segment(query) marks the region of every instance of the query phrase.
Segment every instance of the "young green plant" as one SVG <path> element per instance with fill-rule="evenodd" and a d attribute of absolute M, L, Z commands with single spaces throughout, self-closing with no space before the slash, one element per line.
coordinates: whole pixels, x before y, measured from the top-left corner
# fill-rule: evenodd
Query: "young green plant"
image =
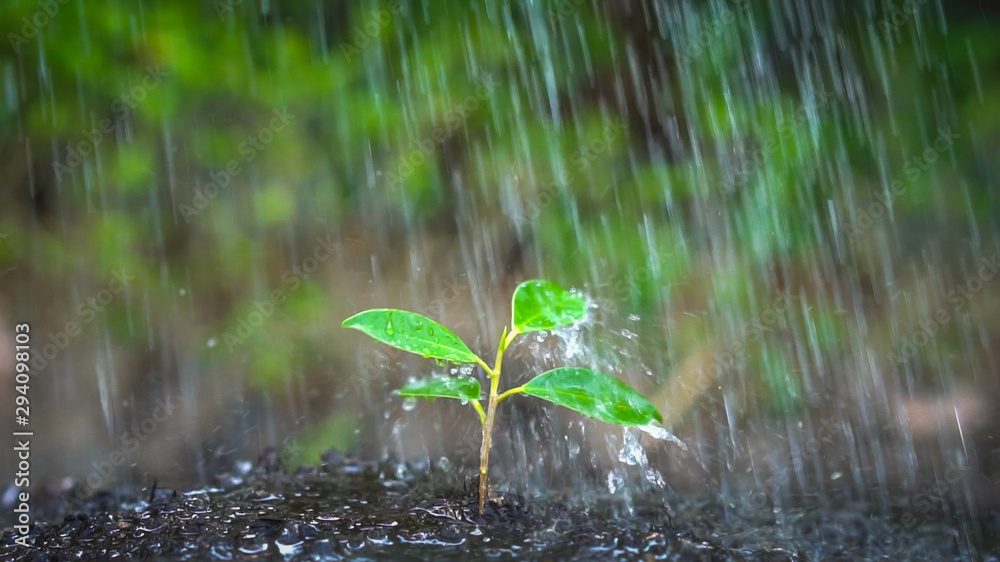
<path fill-rule="evenodd" d="M 477 364 L 490 376 L 490 387 L 485 410 L 481 402 L 482 394 L 479 379 L 463 375 L 422 379 L 408 384 L 397 391 L 400 396 L 410 398 L 452 398 L 468 403 L 477 413 L 482 426 L 482 442 L 480 454 L 479 509 L 483 511 L 487 494 L 489 458 L 497 406 L 506 399 L 517 394 L 535 396 L 607 423 L 629 426 L 639 426 L 662 420 L 661 414 L 646 399 L 629 386 L 606 374 L 588 368 L 562 367 L 544 372 L 523 385 L 499 392 L 503 354 L 518 335 L 568 326 L 581 321 L 586 315 L 586 301 L 583 296 L 573 293 L 554 283 L 542 280 L 529 280 L 519 285 L 513 294 L 511 327 L 504 329 L 499 342 L 494 365 L 491 367 L 452 332 L 432 319 L 409 311 L 390 309 L 375 309 L 364 311 L 345 320 L 343 326 L 361 331 L 381 342 L 407 352 L 459 364 Z"/>

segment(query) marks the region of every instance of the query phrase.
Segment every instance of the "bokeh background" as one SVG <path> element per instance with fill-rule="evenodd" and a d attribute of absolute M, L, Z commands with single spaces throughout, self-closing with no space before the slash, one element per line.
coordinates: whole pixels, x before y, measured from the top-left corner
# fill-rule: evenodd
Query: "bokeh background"
<path fill-rule="evenodd" d="M 733 500 L 763 489 L 774 504 L 811 498 L 872 499 L 884 507 L 957 469 L 963 476 L 940 493 L 969 512 L 993 501 L 997 478 L 1000 314 L 998 161 L 1000 125 L 1000 9 L 987 1 L 608 1 L 598 0 L 442 2 L 6 0 L 0 8 L 0 343 L 0 399 L 4 427 L 13 427 L 13 325 L 30 322 L 34 348 L 30 422 L 36 433 L 32 480 L 58 491 L 77 482 L 193 487 L 274 445 L 288 464 L 314 463 L 330 447 L 368 458 L 425 459 L 474 466 L 479 437 L 472 411 L 457 404 L 406 404 L 389 393 L 408 378 L 449 368 L 394 353 L 339 327 L 344 317 L 371 306 L 394 306 L 423 312 L 452 327 L 483 355 L 491 356 L 517 282 L 540 276 L 586 292 L 594 301 L 591 322 L 576 330 L 518 344 L 505 370 L 510 385 L 557 364 L 592 364 L 653 396 L 677 442 L 587 422 L 570 413 L 515 398 L 501 418 L 503 434 L 494 451 L 497 481 L 528 492 L 555 485 L 623 490 L 708 488 Z M 0 458 L 15 466 L 7 446 Z"/>

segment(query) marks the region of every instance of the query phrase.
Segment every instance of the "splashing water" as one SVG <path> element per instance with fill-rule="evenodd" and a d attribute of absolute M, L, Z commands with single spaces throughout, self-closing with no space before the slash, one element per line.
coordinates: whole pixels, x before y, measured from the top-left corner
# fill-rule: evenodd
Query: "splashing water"
<path fill-rule="evenodd" d="M 688 446 L 681 440 L 665 428 L 657 424 L 654 423 L 641 426 L 637 428 L 656 439 L 670 442 L 676 445 L 686 452 L 688 451 Z"/>
<path fill-rule="evenodd" d="M 642 446 L 638 437 L 632 432 L 627 429 L 623 430 L 623 444 L 621 449 L 618 454 L 619 461 L 631 466 L 647 466 L 648 460 L 645 451 Z"/>

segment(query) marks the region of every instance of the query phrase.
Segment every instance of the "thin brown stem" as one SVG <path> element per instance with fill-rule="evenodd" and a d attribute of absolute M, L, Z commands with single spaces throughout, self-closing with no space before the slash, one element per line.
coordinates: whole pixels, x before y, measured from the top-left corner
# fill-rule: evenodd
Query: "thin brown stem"
<path fill-rule="evenodd" d="M 503 356 L 507 345 L 509 341 L 507 329 L 505 328 L 500 338 L 495 365 L 493 369 L 485 368 L 491 377 L 491 386 L 485 421 L 483 425 L 483 436 L 481 448 L 481 457 L 479 483 L 479 512 L 484 513 L 486 499 L 488 494 L 488 480 L 489 458 L 492 440 L 492 431 L 495 421 L 497 405 L 499 401 L 498 390 Z"/>
<path fill-rule="evenodd" d="M 479 506 L 480 514 L 484 512 L 485 504 L 488 491 L 488 478 L 489 456 L 491 447 L 492 431 L 494 425 L 498 400 L 498 396 L 499 376 L 493 376 L 491 383 L 491 388 L 487 410 L 486 420 L 483 426 L 483 437 L 481 449 L 481 457 L 479 487 Z"/>

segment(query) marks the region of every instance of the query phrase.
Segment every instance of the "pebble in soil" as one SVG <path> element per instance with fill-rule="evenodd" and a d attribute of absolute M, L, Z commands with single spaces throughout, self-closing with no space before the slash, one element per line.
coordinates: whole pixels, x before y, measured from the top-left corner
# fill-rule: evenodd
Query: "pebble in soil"
<path fill-rule="evenodd" d="M 179 560 L 224 559 L 261 560 L 334 560 L 359 557 L 399 560 L 461 560 L 516 556 L 532 559 L 621 560 L 850 560 L 880 558 L 898 560 L 998 560 L 997 537 L 984 539 L 993 546 L 972 548 L 967 525 L 927 524 L 906 531 L 904 537 L 892 534 L 892 520 L 856 510 L 788 510 L 779 517 L 765 509 L 755 516 L 726 521 L 719 501 L 645 496 L 644 503 L 635 502 L 629 518 L 614 518 L 611 497 L 584 510 L 541 498 L 527 499 L 505 493 L 495 494 L 484 515 L 477 510 L 477 480 L 464 480 L 457 472 L 410 465 L 358 461 L 328 452 L 323 465 L 284 475 L 270 453 L 244 473 L 219 475 L 217 487 L 181 493 L 162 489 L 142 492 L 128 488 L 103 492 L 74 503 L 54 499 L 46 509 L 58 522 L 37 522 L 31 532 L 31 550 L 14 544 L 13 530 L 5 530 L 0 555 L 3 560 L 41 561 L 134 559 Z M 672 503 L 672 517 L 664 507 L 666 500 Z"/>

